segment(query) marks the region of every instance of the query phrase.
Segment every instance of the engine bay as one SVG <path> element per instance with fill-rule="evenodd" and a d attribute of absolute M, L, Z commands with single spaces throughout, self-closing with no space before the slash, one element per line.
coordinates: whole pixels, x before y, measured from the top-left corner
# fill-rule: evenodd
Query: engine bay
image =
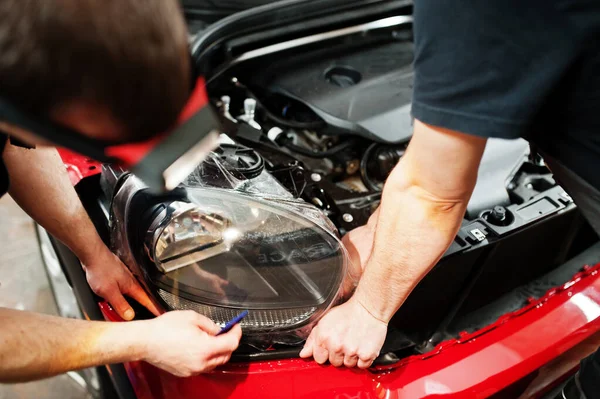
<path fill-rule="evenodd" d="M 303 200 L 325 213 L 342 236 L 352 229 L 365 224 L 378 205 L 385 180 L 405 152 L 412 133 L 410 109 L 413 74 L 412 23 L 408 12 L 384 15 L 363 23 L 360 37 L 350 35 L 296 48 L 281 46 L 274 54 L 249 45 L 245 39 L 234 38 L 224 44 L 232 58 L 210 81 L 208 87 L 212 102 L 224 120 L 236 127 L 234 144 L 256 152 L 252 159 L 262 158 L 262 165 L 294 198 Z M 452 327 L 461 324 L 458 320 L 476 313 L 499 298 L 547 273 L 595 242 L 597 238 L 582 219 L 571 199 L 554 180 L 542 160 L 531 157 L 528 144 L 525 140 L 490 139 L 483 156 L 475 189 L 468 206 L 459 234 L 438 265 L 416 288 L 391 323 L 396 347 L 409 346 L 423 351 L 444 339 L 456 336 Z M 257 162 L 241 161 L 230 153 L 220 158 L 233 172 L 242 165 L 237 174 Z M 471 329 L 483 327 L 470 324 Z"/>
<path fill-rule="evenodd" d="M 268 42 L 258 49 L 236 37 L 221 44 L 231 58 L 206 79 L 210 101 L 230 135 L 221 137 L 221 146 L 185 181 L 180 190 L 164 198 L 145 193 L 142 186 L 123 183 L 124 172 L 108 168 L 103 171 L 104 207 L 110 208 L 111 230 L 122 229 L 117 239 L 125 240 L 132 251 L 125 263 L 139 265 L 138 275 L 147 282 L 146 287 L 168 309 L 192 308 L 216 320 L 231 318 L 231 307 L 247 305 L 247 297 L 262 298 L 255 304 L 257 317 L 244 326 L 268 343 L 245 348 L 240 359 L 277 353 L 283 357 L 297 354 L 299 340 L 272 340 L 272 330 L 305 327 L 336 300 L 335 287 L 341 280 L 328 277 L 344 269 L 332 260 L 341 259 L 340 249 L 330 237 L 343 237 L 348 231 L 365 224 L 378 206 L 386 178 L 405 153 L 412 134 L 410 103 L 412 92 L 412 33 L 409 15 L 386 15 L 361 23 L 358 40 L 344 35 L 298 48 L 282 46 L 271 52 Z M 522 140 L 489 139 L 480 167 L 476 187 L 469 203 L 459 233 L 442 259 L 415 289 L 392 320 L 383 353 L 394 353 L 389 362 L 405 353 L 422 353 L 465 330 L 484 328 L 491 316 L 478 317 L 479 312 L 564 264 L 597 241 L 566 192 L 557 185 L 542 160 L 530 156 L 528 143 Z M 283 208 L 313 220 L 310 228 L 285 229 L 288 218 L 273 224 L 274 236 L 257 229 L 246 235 L 234 251 L 253 271 L 231 266 L 226 273 L 219 271 L 220 261 L 208 264 L 193 254 L 195 248 L 222 255 L 228 227 L 239 225 L 239 220 L 256 211 L 263 205 L 248 207 L 228 193 L 242 193 L 248 202 L 275 202 L 279 219 Z M 186 218 L 203 222 L 202 240 L 190 241 L 179 254 L 169 248 Z M 227 289 L 217 289 L 202 282 L 195 286 L 189 282 L 207 273 L 229 284 Z M 207 191 L 225 192 L 215 211 Z M 204 262 L 206 266 L 194 271 L 185 267 Z M 244 283 L 258 288 L 250 295 Z M 166 230 L 170 241 L 159 242 Z M 498 317 L 507 309 L 498 307 Z M 268 324 L 270 333 L 260 329 Z"/>
<path fill-rule="evenodd" d="M 482 161 L 475 190 L 469 203 L 462 227 L 454 242 L 435 269 L 423 280 L 393 320 L 392 326 L 400 331 L 402 345 L 432 347 L 427 342 L 443 323 L 452 308 L 455 316 L 475 311 L 518 286 L 527 283 L 571 256 L 573 242 L 555 233 L 561 229 L 577 236 L 583 227 L 572 200 L 554 180 L 542 161 L 530 159 L 528 142 L 521 140 L 489 139 Z M 329 121 L 313 109 L 320 107 L 317 103 L 307 103 L 279 90 L 266 94 L 263 90 L 251 90 L 252 85 L 235 76 L 229 83 L 233 89 L 213 98 L 215 104 L 225 118 L 238 126 L 235 142 L 236 150 L 222 149 L 217 151 L 220 160 L 230 173 L 245 178 L 249 170 L 260 167 L 275 178 L 293 198 L 303 200 L 325 213 L 342 236 L 352 229 L 365 224 L 379 204 L 382 187 L 388 175 L 402 157 L 410 140 L 412 126 L 406 122 L 404 111 L 407 105 L 398 104 L 399 113 L 385 111 L 380 118 L 392 118 L 375 126 L 386 126 L 398 137 L 393 143 L 371 132 L 342 130 L 338 127 L 346 122 L 352 126 L 351 118 Z M 534 248 L 535 257 L 519 253 L 522 247 Z M 369 92 L 352 93 L 359 99 Z M 351 66 L 357 70 L 364 66 L 359 63 Z M 556 246 L 551 249 L 546 245 L 551 242 Z M 325 72 L 321 77 L 326 83 L 327 76 Z M 376 122 L 380 116 L 376 115 L 371 118 Z"/>

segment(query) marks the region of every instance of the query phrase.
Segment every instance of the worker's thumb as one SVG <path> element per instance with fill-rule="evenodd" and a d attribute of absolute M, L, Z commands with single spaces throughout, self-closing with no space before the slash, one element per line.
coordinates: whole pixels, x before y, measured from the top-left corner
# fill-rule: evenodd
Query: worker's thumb
<path fill-rule="evenodd" d="M 238 348 L 242 334 L 242 330 L 239 324 L 238 324 L 229 331 L 228 332 L 214 337 L 212 341 L 211 346 L 215 355 L 227 354 L 232 352 Z"/>

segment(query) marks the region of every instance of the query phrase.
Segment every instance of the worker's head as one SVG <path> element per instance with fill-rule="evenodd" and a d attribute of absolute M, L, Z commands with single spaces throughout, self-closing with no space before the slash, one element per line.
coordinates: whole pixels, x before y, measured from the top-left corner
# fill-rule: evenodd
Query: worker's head
<path fill-rule="evenodd" d="M 48 1 L 26 0 L 1 0 L 0 6 L 0 96 L 30 114 L 45 117 L 90 138 L 111 141 L 138 141 L 168 129 L 176 120 L 190 93 L 191 72 L 187 41 L 187 29 L 177 0 L 60 0 Z M 32 144 L 40 143 L 34 132 L 26 132 L 0 119 L 0 128 Z"/>

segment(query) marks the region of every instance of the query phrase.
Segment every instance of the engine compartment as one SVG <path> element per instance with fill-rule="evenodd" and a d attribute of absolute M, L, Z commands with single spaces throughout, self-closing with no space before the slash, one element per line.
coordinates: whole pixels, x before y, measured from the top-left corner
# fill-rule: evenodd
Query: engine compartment
<path fill-rule="evenodd" d="M 299 48 L 283 49 L 279 53 L 244 59 L 244 52 L 235 53 L 244 61 L 229 63 L 208 86 L 214 105 L 226 120 L 237 126 L 236 142 L 253 149 L 264 159 L 264 167 L 296 198 L 300 198 L 320 209 L 333 221 L 341 235 L 365 223 L 378 205 L 382 186 L 389 173 L 403 155 L 411 135 L 410 101 L 412 90 L 412 28 L 409 21 L 402 19 L 383 29 L 363 32 L 360 38 L 341 38 Z M 569 196 L 556 183 L 542 161 L 530 159 L 527 141 L 490 139 L 484 153 L 475 190 L 471 199 L 459 234 L 440 262 L 416 288 L 391 323 L 397 346 L 408 346 L 420 352 L 453 335 L 447 327 L 479 311 L 499 298 L 549 272 L 598 240 L 583 220 Z"/>
<path fill-rule="evenodd" d="M 258 195 L 275 194 L 305 203 L 325 214 L 342 236 L 355 227 L 365 224 L 378 205 L 384 180 L 404 154 L 411 137 L 410 101 L 412 86 L 412 31 L 407 19 L 402 18 L 382 28 L 363 28 L 358 37 L 345 35 L 321 42 L 252 57 L 243 57 L 256 49 L 232 39 L 222 44 L 232 56 L 211 78 L 207 87 L 212 103 L 226 125 L 236 134 L 214 154 L 220 166 L 204 164 L 202 180 L 209 179 L 212 187 L 231 190 L 241 183 L 251 187 L 259 177 L 269 176 L 272 180 Z M 490 140 L 483 158 L 476 187 L 458 235 L 442 259 L 417 287 L 393 319 L 380 362 L 393 362 L 408 354 L 425 352 L 443 340 L 455 337 L 464 329 L 475 330 L 490 323 L 489 318 L 478 316 L 496 302 L 558 268 L 596 242 L 597 238 L 581 217 L 571 199 L 555 181 L 543 162 L 530 158 L 528 144 L 523 141 Z M 233 360 L 296 356 L 300 345 L 275 345 L 265 350 L 244 346 Z M 98 196 L 103 207 L 109 208 L 118 185 L 116 180 L 111 189 Z M 148 195 L 135 205 L 143 211 L 165 199 Z M 132 236 L 145 234 L 148 226 L 135 219 Z M 361 24 L 390 19 L 389 14 Z M 142 247 L 137 255 L 143 257 Z"/>

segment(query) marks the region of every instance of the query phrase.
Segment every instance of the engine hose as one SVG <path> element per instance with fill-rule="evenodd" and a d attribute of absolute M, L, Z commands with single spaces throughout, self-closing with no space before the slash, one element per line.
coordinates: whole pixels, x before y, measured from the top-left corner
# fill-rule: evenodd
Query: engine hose
<path fill-rule="evenodd" d="M 372 191 L 378 192 L 382 192 L 382 187 L 373 181 L 368 175 L 367 167 L 368 161 L 374 149 L 379 144 L 373 143 L 366 149 L 364 153 L 360 163 L 360 175 L 363 182 L 368 189 Z"/>
<path fill-rule="evenodd" d="M 269 111 L 263 106 L 262 110 L 265 116 L 266 117 L 277 124 L 280 125 L 291 128 L 300 129 L 304 129 L 309 130 L 322 128 L 326 126 L 326 124 L 324 121 L 320 121 L 302 122 L 286 119 L 275 115 Z"/>
<path fill-rule="evenodd" d="M 288 140 L 284 140 L 281 144 L 291 151 L 296 152 L 302 155 L 313 158 L 324 158 L 335 154 L 347 148 L 348 148 L 354 144 L 354 140 L 348 140 L 341 143 L 327 150 L 319 152 L 314 152 L 310 150 L 303 147 L 298 146 L 292 143 Z"/>

